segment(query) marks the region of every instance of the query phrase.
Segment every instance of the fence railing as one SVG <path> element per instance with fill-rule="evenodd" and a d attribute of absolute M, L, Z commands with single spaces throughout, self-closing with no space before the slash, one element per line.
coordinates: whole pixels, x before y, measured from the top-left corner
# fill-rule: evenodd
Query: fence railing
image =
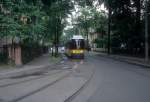
<path fill-rule="evenodd" d="M 0 64 L 3 63 L 7 63 L 8 61 L 8 47 L 6 46 L 2 46 L 4 47 L 0 47 Z"/>

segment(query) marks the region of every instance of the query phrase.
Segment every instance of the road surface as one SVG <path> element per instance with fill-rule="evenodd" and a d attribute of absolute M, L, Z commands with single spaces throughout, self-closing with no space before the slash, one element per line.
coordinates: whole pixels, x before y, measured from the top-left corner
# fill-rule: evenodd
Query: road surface
<path fill-rule="evenodd" d="M 4 79 L 0 79 L 0 102 L 150 102 L 150 69 L 122 62 L 105 57 L 102 57 L 97 54 L 93 53 L 86 54 L 85 60 L 68 60 L 62 61 L 58 64 L 49 69 L 45 69 L 40 72 L 29 75 L 25 74 L 21 76 L 11 77 Z"/>
<path fill-rule="evenodd" d="M 94 72 L 95 72 L 92 78 L 88 84 L 77 94 L 69 101 L 73 102 L 150 102 L 150 69 L 134 65 L 123 62 L 118 61 L 104 57 L 99 56 L 98 54 L 94 55 L 92 53 L 92 55 L 88 57 L 88 62 L 94 65 Z"/>

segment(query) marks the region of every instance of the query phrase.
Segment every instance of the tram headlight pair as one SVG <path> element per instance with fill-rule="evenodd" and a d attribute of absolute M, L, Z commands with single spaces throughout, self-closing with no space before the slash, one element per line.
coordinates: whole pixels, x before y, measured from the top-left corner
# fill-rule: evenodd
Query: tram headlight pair
<path fill-rule="evenodd" d="M 83 53 L 85 52 L 82 50 L 72 50 L 73 55 L 74 54 L 78 54 Z"/>

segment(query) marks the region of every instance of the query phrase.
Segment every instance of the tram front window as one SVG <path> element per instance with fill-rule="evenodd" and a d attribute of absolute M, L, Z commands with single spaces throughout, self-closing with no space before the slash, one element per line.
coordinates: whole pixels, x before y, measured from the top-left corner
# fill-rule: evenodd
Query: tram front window
<path fill-rule="evenodd" d="M 77 39 L 75 39 L 71 40 L 71 42 L 69 48 L 72 49 L 84 49 L 84 40 L 80 39 L 76 40 Z"/>

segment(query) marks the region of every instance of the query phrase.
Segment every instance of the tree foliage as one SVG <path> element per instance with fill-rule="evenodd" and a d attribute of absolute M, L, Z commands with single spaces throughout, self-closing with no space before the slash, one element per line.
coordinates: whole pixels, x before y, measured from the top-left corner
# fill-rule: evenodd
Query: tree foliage
<path fill-rule="evenodd" d="M 119 49 L 123 43 L 124 44 L 126 45 L 126 49 L 130 54 L 134 53 L 142 53 L 144 46 L 144 36 L 143 31 L 144 27 L 142 27 L 142 23 L 144 19 L 141 19 L 143 14 L 142 13 L 142 0 L 113 0 L 111 4 L 110 5 L 108 1 L 108 5 L 110 8 L 112 13 L 111 16 L 111 23 L 112 41 L 112 47 Z M 121 41 L 116 43 L 117 42 L 115 40 Z M 111 0 L 107 0 L 109 1 Z"/>
<path fill-rule="evenodd" d="M 107 26 L 108 20 L 108 15 L 106 15 L 108 10 L 111 10 L 111 15 L 110 19 L 111 19 L 110 25 L 111 29 L 111 47 L 119 49 L 122 44 L 124 44 L 126 50 L 130 53 L 142 53 L 144 46 L 144 23 L 145 15 L 144 17 L 145 7 L 145 0 L 0 0 L 0 37 L 9 36 L 13 38 L 17 36 L 24 40 L 25 39 L 31 39 L 31 41 L 35 41 L 39 42 L 40 41 L 45 42 L 49 41 L 57 46 L 61 37 L 63 30 L 67 23 L 65 18 L 67 18 L 69 13 L 70 15 L 73 9 L 77 4 L 80 8 L 80 13 L 76 20 L 76 24 L 73 25 L 76 32 L 77 28 L 79 32 L 83 34 L 88 33 L 90 28 L 91 28 L 98 32 L 107 34 L 108 24 Z M 106 11 L 102 11 L 98 12 L 97 9 L 101 4 L 105 4 Z M 150 1 L 148 1 L 148 12 L 150 12 L 150 4 L 149 6 Z M 149 18 L 149 25 L 150 23 L 150 16 Z"/>
<path fill-rule="evenodd" d="M 91 1 L 89 0 L 79 0 L 79 3 L 86 4 L 86 5 L 87 6 L 96 7 L 94 6 L 99 6 L 102 4 L 104 4 L 106 9 L 110 11 L 111 12 L 110 17 L 111 23 L 110 21 L 111 35 L 111 45 L 112 49 L 120 49 L 121 45 L 124 43 L 126 52 L 132 54 L 143 54 L 144 48 L 144 25 L 145 19 L 144 15 L 145 11 L 145 1 L 143 0 L 93 0 L 88 4 L 85 3 L 85 1 Z M 148 12 L 150 12 L 150 5 L 148 4 L 148 8 Z M 102 27 L 99 23 L 99 28 L 102 28 L 103 26 Z M 150 1 L 148 0 L 148 2 L 149 4 L 150 2 Z M 81 6 L 85 6 L 85 5 L 81 5 Z M 106 24 L 105 22 L 106 26 L 109 26 Z M 150 16 L 149 19 L 150 21 Z M 102 19 L 101 17 L 100 19 Z M 149 30 L 150 32 L 150 29 Z"/>
<path fill-rule="evenodd" d="M 42 41 L 49 41 L 55 40 L 54 37 L 55 36 L 57 32 L 58 34 L 56 35 L 60 36 L 65 25 L 65 18 L 72 8 L 72 2 L 69 0 L 1 0 L 0 5 L 0 25 L 1 23 L 0 30 L 0 36 L 2 37 L 9 36 L 13 38 L 18 37 L 22 39 L 22 40 L 27 39 L 31 39 L 29 40 L 39 42 Z"/>

